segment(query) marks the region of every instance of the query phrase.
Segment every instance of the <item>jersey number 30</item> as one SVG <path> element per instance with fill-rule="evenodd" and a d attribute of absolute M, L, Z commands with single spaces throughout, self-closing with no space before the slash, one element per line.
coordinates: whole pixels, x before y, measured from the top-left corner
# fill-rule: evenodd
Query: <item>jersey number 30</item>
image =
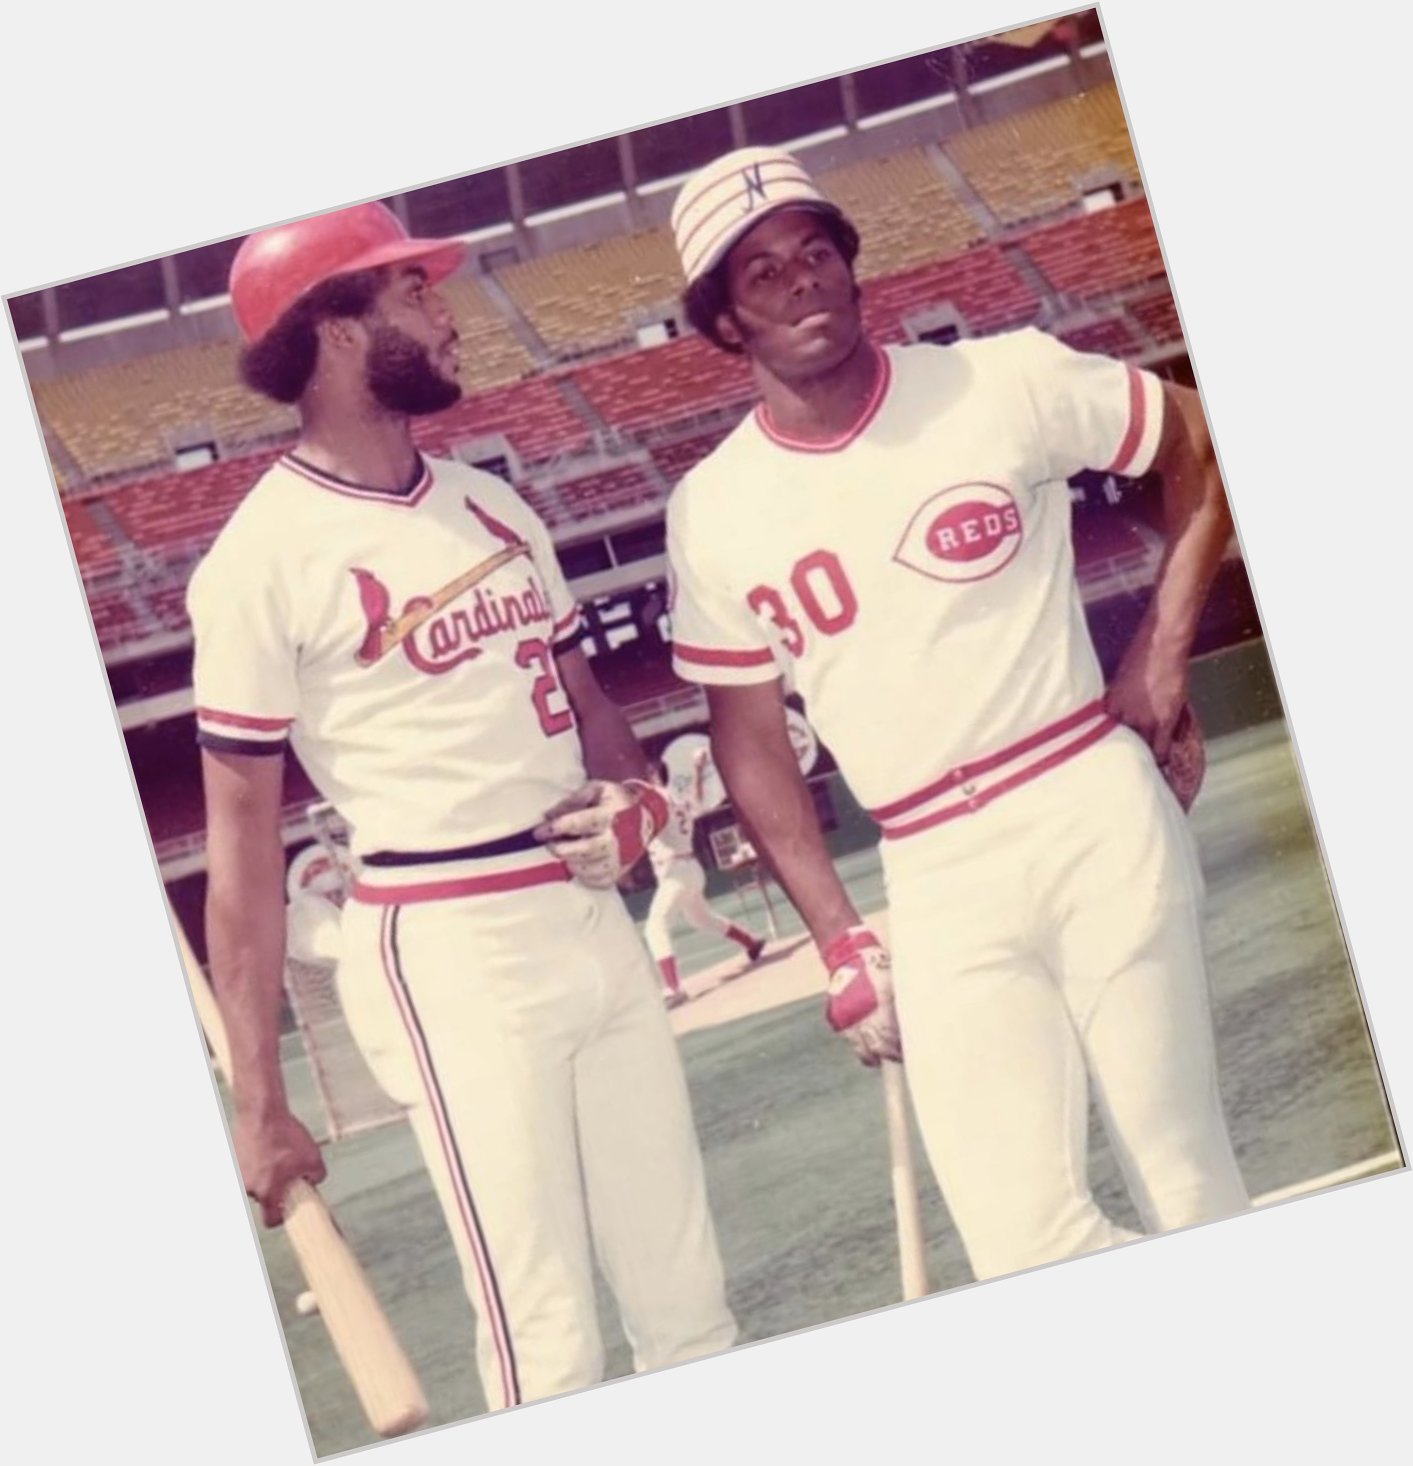
<path fill-rule="evenodd" d="M 839 634 L 853 624 L 858 612 L 857 598 L 837 555 L 833 551 L 817 550 L 802 557 L 792 569 L 789 584 L 805 618 L 821 633 L 831 636 Z M 803 652 L 807 641 L 800 621 L 792 615 L 783 594 L 769 586 L 759 585 L 748 594 L 747 601 L 753 611 L 771 622 L 780 632 L 783 645 L 792 656 L 799 657 Z"/>

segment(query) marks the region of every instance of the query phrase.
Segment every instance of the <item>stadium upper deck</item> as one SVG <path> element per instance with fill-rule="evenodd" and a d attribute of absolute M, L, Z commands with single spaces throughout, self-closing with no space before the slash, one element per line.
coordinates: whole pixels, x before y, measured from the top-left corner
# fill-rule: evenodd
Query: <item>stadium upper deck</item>
<path fill-rule="evenodd" d="M 615 530 L 657 522 L 670 485 L 736 421 L 753 394 L 744 368 L 691 336 L 677 309 L 677 275 L 664 220 L 680 174 L 720 147 L 747 140 L 791 142 L 860 225 L 866 244 L 859 262 L 870 328 L 880 340 L 943 339 L 1036 322 L 1077 344 L 1147 361 L 1182 353 L 1176 315 L 1093 11 L 1027 46 L 994 43 L 957 47 L 403 195 L 390 201 L 419 232 L 462 231 L 472 242 L 473 264 L 447 289 L 467 341 L 464 401 L 419 428 L 426 449 L 489 463 L 514 480 L 568 549 L 583 548 L 593 590 L 621 589 L 662 573 L 651 533 L 632 538 L 633 558 L 624 558 Z M 191 567 L 294 424 L 291 413 L 257 399 L 234 380 L 234 334 L 220 293 L 234 240 L 11 301 L 35 396 L 101 643 L 111 661 L 163 651 L 186 637 L 182 592 Z"/>

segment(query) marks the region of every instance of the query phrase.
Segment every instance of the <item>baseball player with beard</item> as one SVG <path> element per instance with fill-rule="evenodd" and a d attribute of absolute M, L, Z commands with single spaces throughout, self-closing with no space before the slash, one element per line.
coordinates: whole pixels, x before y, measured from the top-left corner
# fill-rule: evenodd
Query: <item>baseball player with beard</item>
<path fill-rule="evenodd" d="M 693 831 L 703 806 L 702 787 L 707 755 L 703 747 L 694 758 L 690 782 L 680 790 L 673 787 L 664 764 L 657 767 L 659 781 L 668 792 L 669 807 L 667 820 L 647 849 L 657 886 L 645 920 L 644 935 L 648 948 L 658 965 L 669 1010 L 688 1001 L 688 995 L 682 987 L 672 943 L 672 921 L 679 914 L 699 931 L 717 933 L 741 947 L 752 965 L 761 958 L 765 941 L 715 913 L 705 900 L 706 873 L 694 854 Z"/>
<path fill-rule="evenodd" d="M 413 444 L 411 421 L 457 400 L 458 343 L 450 312 L 434 289 L 464 255 L 457 243 L 410 239 L 384 206 L 368 204 L 250 236 L 234 259 L 230 286 L 248 384 L 300 411 L 300 438 L 252 488 L 196 572 L 189 593 L 208 829 L 207 933 L 213 976 L 232 1049 L 236 1152 L 246 1187 L 274 1226 L 289 1182 L 324 1177 L 319 1148 L 290 1112 L 277 1053 L 285 927 L 280 792 L 287 745 L 350 828 L 354 884 L 340 921 L 338 983 L 349 1026 L 378 1080 L 405 1107 L 453 1237 L 477 1323 L 477 1359 L 488 1407 L 501 1408 L 594 1383 L 603 1373 L 591 1258 L 596 1254 L 616 1298 L 638 1370 L 721 1351 L 735 1341 L 684 1078 L 649 957 L 613 884 L 663 825 L 667 805 L 622 714 L 602 693 L 577 642 L 581 623 L 543 524 L 502 480 L 463 464 L 425 459 Z"/>
<path fill-rule="evenodd" d="M 1078 353 L 1034 329 L 948 346 L 876 347 L 864 334 L 853 268 L 859 235 L 789 153 L 752 147 L 716 160 L 685 183 L 672 210 L 691 323 L 713 343 L 750 361 L 762 401 L 675 489 L 667 510 L 676 672 L 707 687 L 714 758 L 737 810 L 808 925 L 829 974 L 827 1015 L 867 1064 L 907 1057 L 907 1077 L 928 1155 L 976 1276 L 990 1277 L 1131 1239 L 1097 1207 L 1086 1180 L 1086 1120 L 1090 1082 L 1144 1227 L 1156 1231 L 1226 1215 L 1249 1205 L 1219 1100 L 1201 935 L 1202 874 L 1184 812 L 1202 776 L 1201 738 L 1187 704 L 1188 660 L 1201 608 L 1231 532 L 1229 513 L 1197 395 L 1106 357 Z M 1075 580 L 1066 479 L 1084 468 L 1160 476 L 1169 538 L 1147 613 L 1106 690 Z M 832 865 L 785 730 L 785 678 L 881 832 L 893 961 L 860 918 Z"/>

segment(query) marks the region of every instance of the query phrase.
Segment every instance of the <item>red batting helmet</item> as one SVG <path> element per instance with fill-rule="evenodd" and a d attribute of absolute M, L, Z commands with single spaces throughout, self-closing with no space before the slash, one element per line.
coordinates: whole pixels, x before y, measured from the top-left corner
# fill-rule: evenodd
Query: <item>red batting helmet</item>
<path fill-rule="evenodd" d="M 232 263 L 229 287 L 235 319 L 247 343 L 259 340 L 299 298 L 315 286 L 335 276 L 380 266 L 418 261 L 434 284 L 450 276 L 463 260 L 467 247 L 454 240 L 411 239 L 396 216 L 384 204 L 372 202 L 274 227 L 251 235 L 242 242 Z"/>

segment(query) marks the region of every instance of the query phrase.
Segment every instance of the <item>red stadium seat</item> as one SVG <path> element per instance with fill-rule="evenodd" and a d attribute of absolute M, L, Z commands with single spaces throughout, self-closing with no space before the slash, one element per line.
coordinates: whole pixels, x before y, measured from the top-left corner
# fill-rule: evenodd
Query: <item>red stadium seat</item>
<path fill-rule="evenodd" d="M 694 336 L 583 367 L 574 373 L 575 380 L 590 402 L 612 426 L 625 430 L 650 429 L 714 411 L 746 404 L 756 395 L 748 368 L 738 359 Z"/>
<path fill-rule="evenodd" d="M 213 539 L 274 457 L 273 451 L 226 460 L 184 472 L 174 472 L 128 483 L 108 492 L 104 502 L 136 545 L 142 549 L 163 554 L 204 549 Z"/>
<path fill-rule="evenodd" d="M 654 444 L 650 449 L 653 460 L 669 486 L 675 486 L 685 474 L 712 451 L 727 436 L 728 428 L 703 435 L 697 435 L 663 444 Z"/>
<path fill-rule="evenodd" d="M 1146 199 L 1138 198 L 1092 215 L 1081 216 L 1032 231 L 1020 241 L 1023 249 L 1055 288 L 1087 300 L 1164 277 L 1162 256 Z"/>
<path fill-rule="evenodd" d="M 950 305 L 960 312 L 973 334 L 987 334 L 1031 320 L 1038 313 L 1040 301 L 1021 274 L 995 245 L 984 245 L 952 259 L 942 260 L 865 284 L 863 298 L 866 325 L 875 338 L 884 341 L 902 341 L 904 319 L 926 309 Z"/>
<path fill-rule="evenodd" d="M 590 427 L 561 392 L 552 378 L 540 377 L 470 395 L 450 409 L 418 423 L 417 438 L 424 450 L 436 454 L 448 454 L 458 443 L 503 433 L 525 463 L 534 463 L 584 448 L 590 442 Z"/>
<path fill-rule="evenodd" d="M 67 526 L 82 578 L 86 582 L 100 578 L 118 569 L 122 563 L 119 549 L 103 526 L 99 524 L 85 500 L 66 498 L 62 501 Z"/>
<path fill-rule="evenodd" d="M 609 468 L 560 482 L 548 490 L 541 488 L 538 493 L 541 503 L 532 504 L 552 528 L 588 520 L 625 509 L 660 501 L 664 496 L 641 464 L 632 463 Z"/>
<path fill-rule="evenodd" d="M 1144 327 L 1157 342 L 1165 344 L 1182 340 L 1182 330 L 1173 296 L 1165 286 L 1162 290 L 1144 298 L 1127 302 L 1126 308 Z"/>
<path fill-rule="evenodd" d="M 1110 317 L 1059 332 L 1060 338 L 1076 350 L 1104 354 L 1121 358 L 1136 355 L 1142 350 L 1142 344 L 1130 325 L 1121 317 Z"/>

